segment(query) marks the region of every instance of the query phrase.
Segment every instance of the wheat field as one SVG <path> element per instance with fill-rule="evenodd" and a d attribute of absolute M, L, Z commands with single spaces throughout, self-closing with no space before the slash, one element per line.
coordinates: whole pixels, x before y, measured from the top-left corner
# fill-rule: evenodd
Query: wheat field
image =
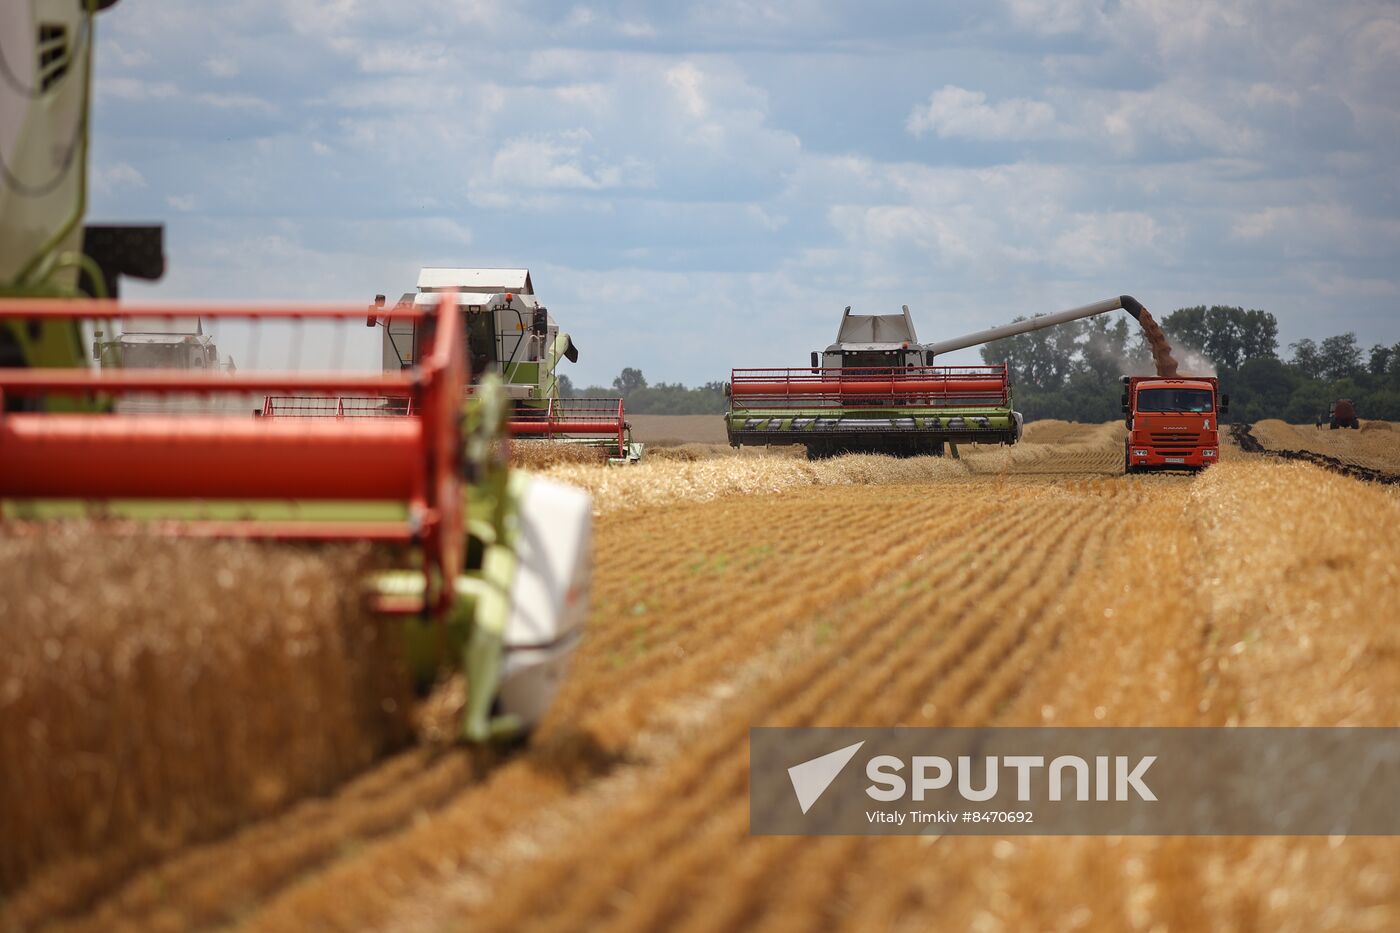
<path fill-rule="evenodd" d="M 589 626 L 559 700 L 528 746 L 513 752 L 418 747 L 388 755 L 349 780 L 113 879 L 55 873 L 12 890 L 0 910 L 0 928 L 193 929 L 232 925 L 258 930 L 876 929 L 1392 930 L 1400 927 L 1400 841 L 1381 838 L 755 838 L 748 835 L 747 730 L 754 725 L 1400 725 L 1400 538 L 1400 495 L 1314 467 L 1230 450 L 1201 476 L 1121 476 L 1122 426 L 1040 423 L 1014 449 L 965 448 L 961 460 L 850 457 L 811 464 L 785 456 L 708 456 L 615 469 L 564 463 L 549 468 L 596 495 L 595 584 Z"/>
<path fill-rule="evenodd" d="M 1312 425 L 1291 425 L 1279 420 L 1264 420 L 1253 426 L 1254 437 L 1269 451 L 1290 450 L 1308 451 L 1331 457 L 1351 465 L 1392 473 L 1400 473 L 1400 429 L 1388 422 L 1363 421 L 1359 429 L 1330 430 L 1326 425 L 1320 428 Z"/>

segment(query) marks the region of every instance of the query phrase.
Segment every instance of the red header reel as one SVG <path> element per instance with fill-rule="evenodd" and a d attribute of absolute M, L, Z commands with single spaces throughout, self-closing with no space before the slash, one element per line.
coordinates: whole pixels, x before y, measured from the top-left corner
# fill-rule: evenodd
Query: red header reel
<path fill-rule="evenodd" d="M 369 540 L 417 545 L 422 549 L 432 609 L 446 610 L 463 560 L 463 517 L 461 415 L 467 376 L 463 336 L 454 296 L 445 294 L 440 305 L 408 311 L 425 324 L 427 350 L 413 370 L 390 374 L 248 371 L 229 373 L 160 369 L 91 370 L 75 362 L 62 368 L 0 368 L 0 398 L 46 399 L 60 396 L 117 399 L 134 393 L 228 398 L 278 393 L 312 396 L 390 396 L 407 398 L 421 417 L 352 421 L 260 418 L 247 408 L 240 413 L 69 413 L 27 409 L 0 413 L 0 499 L 373 500 L 405 503 L 408 516 L 402 521 L 262 520 L 159 522 L 165 533 L 304 540 Z M 139 307 L 102 301 L 0 300 L 0 325 L 19 320 L 34 328 L 84 320 L 199 317 L 205 320 L 363 321 L 363 308 L 285 307 L 241 308 L 173 306 Z"/>

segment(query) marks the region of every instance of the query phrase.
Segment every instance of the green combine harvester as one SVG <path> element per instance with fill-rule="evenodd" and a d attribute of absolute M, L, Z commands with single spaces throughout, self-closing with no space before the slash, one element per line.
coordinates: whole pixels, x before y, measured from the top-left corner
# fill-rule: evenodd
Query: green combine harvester
<path fill-rule="evenodd" d="M 1127 295 L 934 343 L 919 343 L 907 305 L 899 315 L 863 315 L 844 310 L 836 341 L 823 351 L 814 351 L 806 368 L 733 369 L 728 386 L 727 432 L 730 445 L 804 445 L 811 460 L 847 453 L 876 453 L 897 456 L 942 455 L 949 446 L 956 457 L 958 443 L 1015 444 L 1020 440 L 1024 418 L 1014 410 L 1008 366 L 938 366 L 935 361 L 943 354 L 1119 309 L 1139 318 L 1142 305 Z"/>
<path fill-rule="evenodd" d="M 642 460 L 645 445 L 633 440 L 621 398 L 578 398 L 562 396 L 558 368 L 563 361 L 577 362 L 579 352 L 571 336 L 564 332 L 536 295 L 530 271 L 522 268 L 481 268 L 427 267 L 420 270 L 416 292 L 406 293 L 390 307 L 379 294 L 368 309 L 367 324 L 382 328 L 382 371 L 395 374 L 411 368 L 420 355 L 423 337 L 413 311 L 436 304 L 443 293 L 456 294 L 468 347 L 472 393 L 483 378 L 495 377 L 510 405 L 507 430 L 518 443 L 547 442 L 586 446 L 604 451 L 611 464 L 630 464 Z M 399 402 L 390 399 L 346 398 L 328 401 L 308 398 L 269 396 L 261 413 L 267 417 L 375 416 L 389 412 L 402 413 Z"/>
<path fill-rule="evenodd" d="M 507 423 L 518 418 L 511 381 L 524 367 L 467 375 L 483 335 L 470 332 L 472 305 L 451 286 L 435 289 L 399 315 L 412 332 L 413 355 L 389 371 L 357 372 L 222 367 L 202 324 L 295 327 L 305 323 L 362 328 L 364 307 L 286 306 L 277 307 L 135 306 L 114 300 L 122 275 L 158 279 L 165 267 L 161 226 L 85 226 L 95 15 L 115 0 L 17 0 L 0 5 L 0 50 L 8 73 L 0 83 L 0 440 L 0 534 L 47 534 L 57 522 L 84 515 L 102 532 L 327 543 L 369 543 L 377 549 L 376 569 L 357 582 L 370 608 L 403 634 L 414 680 L 426 689 L 446 668 L 465 671 L 467 693 L 460 734 L 473 741 L 518 734 L 538 722 L 550 705 L 584 627 L 590 583 L 591 501 L 583 491 L 511 468 L 506 452 Z M 271 418 L 232 402 L 252 398 L 303 398 L 321 410 L 353 398 L 387 401 L 369 418 Z M 138 397 L 204 399 L 202 406 L 162 405 L 139 413 L 124 403 Z M 547 348 L 533 378 L 545 379 L 550 352 L 569 353 L 567 337 Z M 180 321 L 202 322 L 184 333 Z"/>

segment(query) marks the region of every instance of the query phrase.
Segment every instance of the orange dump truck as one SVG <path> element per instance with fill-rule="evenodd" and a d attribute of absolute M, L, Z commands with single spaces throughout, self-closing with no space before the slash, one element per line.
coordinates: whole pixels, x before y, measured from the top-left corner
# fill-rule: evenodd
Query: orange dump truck
<path fill-rule="evenodd" d="M 1153 469 L 1178 470 L 1199 470 L 1217 461 L 1219 454 L 1219 417 L 1228 412 L 1229 397 L 1218 394 L 1218 380 L 1214 377 L 1185 377 L 1125 376 L 1122 406 L 1129 432 L 1125 444 L 1125 472 L 1130 473 Z"/>

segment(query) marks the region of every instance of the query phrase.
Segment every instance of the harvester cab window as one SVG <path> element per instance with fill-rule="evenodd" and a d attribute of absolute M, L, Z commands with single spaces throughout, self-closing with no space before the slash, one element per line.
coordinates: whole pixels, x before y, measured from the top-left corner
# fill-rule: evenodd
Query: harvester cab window
<path fill-rule="evenodd" d="M 1163 388 L 1142 390 L 1139 394 L 1137 408 L 1139 412 L 1178 412 L 1201 413 L 1213 411 L 1213 393 L 1204 389 Z"/>
<path fill-rule="evenodd" d="M 903 365 L 902 352 L 889 350 L 870 350 L 866 351 L 848 351 L 842 354 L 842 369 L 858 368 L 867 371 L 862 375 L 879 375 L 882 368 L 888 375 L 888 370 Z"/>
<path fill-rule="evenodd" d="M 471 381 L 476 382 L 482 373 L 498 369 L 497 340 L 494 312 L 483 306 L 470 306 L 466 313 L 466 336 L 469 353 Z"/>

